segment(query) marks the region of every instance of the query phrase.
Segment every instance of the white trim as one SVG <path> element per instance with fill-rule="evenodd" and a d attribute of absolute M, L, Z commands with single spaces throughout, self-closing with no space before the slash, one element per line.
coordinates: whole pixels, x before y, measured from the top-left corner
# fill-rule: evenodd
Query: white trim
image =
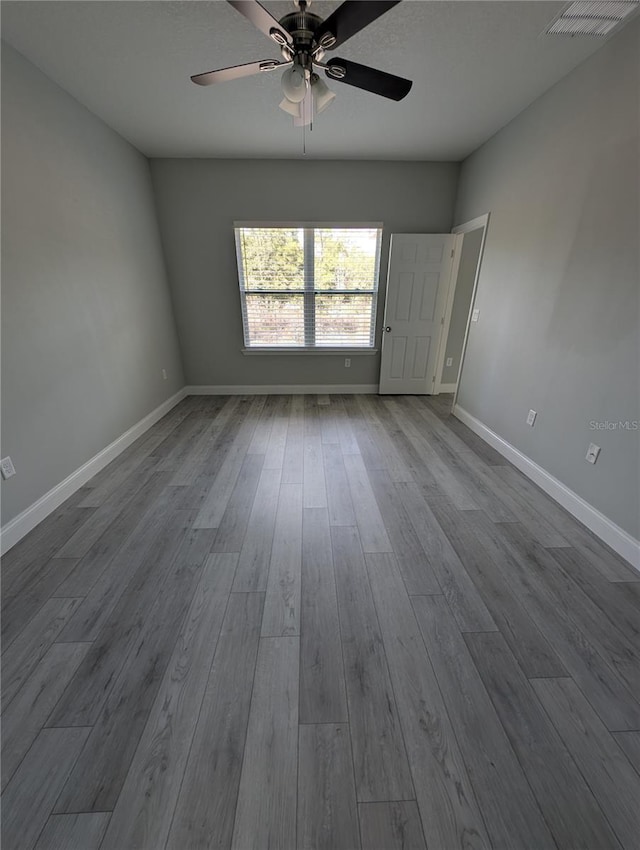
<path fill-rule="evenodd" d="M 0 532 L 0 551 L 4 554 L 89 480 L 120 454 L 140 436 L 165 415 L 188 394 L 184 388 L 156 408 L 49 491 L 5 525 Z"/>
<path fill-rule="evenodd" d="M 289 347 L 246 347 L 241 349 L 242 354 L 251 356 L 256 355 L 261 355 L 278 356 L 283 355 L 287 356 L 296 355 L 316 355 L 351 356 L 374 355 L 378 353 L 379 349 L 375 347 L 361 348 L 352 348 L 344 347 L 340 348 L 306 347 Z"/>
<path fill-rule="evenodd" d="M 478 257 L 469 309 L 460 358 L 458 372 L 456 379 L 456 388 L 454 394 L 453 404 L 456 404 L 464 363 L 469 336 L 471 319 L 478 288 L 480 273 L 486 242 L 490 212 L 489 212 L 467 222 L 463 223 L 452 228 L 452 232 L 458 234 L 464 234 L 478 229 L 483 228 L 481 243 Z"/>
<path fill-rule="evenodd" d="M 384 224 L 382 221 L 352 222 L 293 220 L 287 221 L 233 221 L 234 229 L 249 228 L 272 229 L 290 228 L 293 229 L 318 228 L 335 229 L 374 229 L 383 230 Z"/>
<path fill-rule="evenodd" d="M 523 473 L 635 568 L 640 570 L 640 542 L 634 538 L 544 469 L 514 447 L 457 404 L 453 409 L 454 415 L 518 468 Z"/>
<path fill-rule="evenodd" d="M 489 219 L 490 213 L 486 213 L 469 221 L 453 227 L 451 232 L 457 234 L 464 234 L 483 227 L 487 228 Z"/>
<path fill-rule="evenodd" d="M 445 365 L 446 351 L 454 301 L 458 278 L 462 253 L 463 235 L 455 234 L 453 256 L 447 288 L 447 296 L 445 310 L 439 338 L 436 366 L 436 379 L 434 390 L 435 395 L 443 392 L 441 380 Z"/>
<path fill-rule="evenodd" d="M 455 393 L 457 387 L 457 383 L 449 383 L 445 384 L 439 384 L 439 393 L 444 393 L 446 394 Z"/>
<path fill-rule="evenodd" d="M 185 387 L 187 395 L 234 395 L 311 394 L 378 394 L 378 384 L 341 384 L 321 385 L 211 385 L 189 386 Z"/>

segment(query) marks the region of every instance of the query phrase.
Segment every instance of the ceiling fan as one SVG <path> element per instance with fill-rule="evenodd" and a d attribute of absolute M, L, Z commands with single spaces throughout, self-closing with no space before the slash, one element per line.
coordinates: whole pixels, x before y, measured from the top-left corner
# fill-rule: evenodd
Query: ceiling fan
<path fill-rule="evenodd" d="M 403 99 L 412 88 L 412 81 L 346 59 L 334 58 L 324 61 L 325 53 L 339 46 L 400 2 L 400 0 L 346 0 L 324 21 L 317 15 L 308 11 L 311 0 L 293 0 L 297 9 L 278 20 L 256 0 L 227 0 L 230 4 L 277 44 L 281 48 L 282 60 L 266 59 L 194 75 L 190 78 L 194 83 L 204 86 L 283 68 L 282 85 L 284 98 L 279 107 L 293 116 L 295 125 L 311 124 L 313 114 L 321 112 L 331 103 L 335 96 L 317 74 L 315 68 L 323 69 L 328 78 L 397 101 Z"/>

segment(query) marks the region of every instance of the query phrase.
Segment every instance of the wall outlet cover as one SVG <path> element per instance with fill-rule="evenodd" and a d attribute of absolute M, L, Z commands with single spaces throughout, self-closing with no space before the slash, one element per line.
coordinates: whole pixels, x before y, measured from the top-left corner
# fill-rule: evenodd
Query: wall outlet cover
<path fill-rule="evenodd" d="M 474 309 L 472 313 L 471 321 L 474 322 L 478 322 L 480 313 L 480 309 Z"/>
<path fill-rule="evenodd" d="M 16 474 L 16 472 L 11 458 L 7 456 L 0 461 L 0 469 L 2 476 L 2 478 L 6 480 Z"/>
<path fill-rule="evenodd" d="M 452 357 L 448 357 L 447 359 L 446 357 L 446 365 L 447 367 L 451 367 L 453 364 L 453 359 Z"/>
<path fill-rule="evenodd" d="M 535 410 L 531 409 L 530 409 L 527 416 L 526 421 L 529 426 L 533 427 L 534 424 L 537 416 L 537 412 Z"/>
<path fill-rule="evenodd" d="M 349 358 L 345 358 L 345 363 L 344 361 L 345 368 L 349 368 L 351 365 L 351 359 Z"/>
<path fill-rule="evenodd" d="M 590 464 L 595 464 L 597 460 L 601 450 L 601 448 L 595 444 L 591 443 L 588 448 L 585 458 Z"/>

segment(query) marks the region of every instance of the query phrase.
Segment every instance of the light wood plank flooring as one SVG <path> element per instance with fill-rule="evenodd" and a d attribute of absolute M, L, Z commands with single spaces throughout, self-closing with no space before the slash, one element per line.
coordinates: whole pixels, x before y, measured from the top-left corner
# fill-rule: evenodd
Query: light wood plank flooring
<path fill-rule="evenodd" d="M 640 829 L 640 576 L 449 413 L 450 398 L 337 396 L 190 397 L 181 403 L 3 558 L 2 631 L 2 850 L 204 850 L 210 848 L 253 850 L 638 850 Z"/>

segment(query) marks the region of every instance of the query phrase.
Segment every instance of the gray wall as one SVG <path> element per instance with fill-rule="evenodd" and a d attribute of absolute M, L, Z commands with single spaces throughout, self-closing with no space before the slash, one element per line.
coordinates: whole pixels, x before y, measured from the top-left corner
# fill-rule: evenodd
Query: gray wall
<path fill-rule="evenodd" d="M 508 125 L 463 164 L 455 222 L 463 222 L 490 210 L 491 215 L 475 306 L 480 309 L 479 322 L 472 327 L 460 385 L 459 404 L 635 537 L 639 537 L 639 432 L 617 429 L 593 431 L 589 423 L 640 420 L 638 384 L 640 356 L 639 335 L 639 109 L 640 21 L 635 21 Z M 590 441 L 603 447 L 595 467 L 583 460 Z M 524 423 L 529 407 L 539 411 L 533 430 Z"/>
<path fill-rule="evenodd" d="M 447 384 L 455 384 L 457 380 L 465 334 L 470 308 L 478 262 L 484 231 L 482 227 L 464 234 L 461 256 L 447 341 L 445 358 L 451 357 L 453 361 L 451 366 L 444 366 L 441 382 Z"/>
<path fill-rule="evenodd" d="M 180 337 L 187 384 L 200 385 L 337 384 L 378 384 L 379 356 L 354 356 L 349 369 L 344 368 L 344 356 L 318 355 L 284 356 L 246 356 L 241 353 L 243 339 L 233 232 L 233 220 L 295 221 L 384 221 L 384 237 L 381 264 L 381 288 L 386 278 L 389 237 L 391 232 L 449 232 L 452 223 L 458 165 L 450 163 L 416 163 L 313 161 L 152 160 L 152 172 L 165 252 Z M 382 319 L 382 302 L 378 312 L 378 344 Z"/>
<path fill-rule="evenodd" d="M 2 47 L 2 455 L 11 455 L 18 475 L 2 483 L 2 523 L 12 519 L 184 385 L 157 224 L 147 160 L 6 44 Z M 169 380 L 162 380 L 161 369 L 166 368 Z"/>

